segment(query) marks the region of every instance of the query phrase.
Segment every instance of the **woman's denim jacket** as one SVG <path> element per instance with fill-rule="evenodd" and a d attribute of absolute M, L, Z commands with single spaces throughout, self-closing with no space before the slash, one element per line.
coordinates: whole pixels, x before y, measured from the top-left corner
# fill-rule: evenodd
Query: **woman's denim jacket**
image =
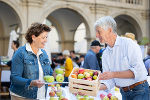
<path fill-rule="evenodd" d="M 32 99 L 36 99 L 37 97 L 37 92 L 38 88 L 36 87 L 29 87 L 30 84 L 32 80 L 38 80 L 39 78 L 39 69 L 37 56 L 33 53 L 26 50 L 26 46 L 23 46 L 18 49 L 13 57 L 12 61 L 11 72 L 11 82 L 10 91 L 20 96 Z M 50 62 L 46 53 L 44 50 L 41 50 L 43 53 L 39 55 L 40 62 L 43 70 L 44 76 L 47 75 L 52 75 L 53 71 L 50 65 Z M 47 91 L 47 84 L 46 86 L 45 85 Z M 45 94 L 46 96 L 46 93 Z"/>

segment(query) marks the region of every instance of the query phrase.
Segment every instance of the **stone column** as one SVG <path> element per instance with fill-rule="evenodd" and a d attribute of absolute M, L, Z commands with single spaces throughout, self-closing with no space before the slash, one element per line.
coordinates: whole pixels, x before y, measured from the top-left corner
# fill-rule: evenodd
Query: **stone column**
<path fill-rule="evenodd" d="M 19 40 L 20 46 L 22 46 L 26 43 L 25 34 L 21 33 L 19 35 Z"/>
<path fill-rule="evenodd" d="M 61 45 L 61 49 L 62 51 L 65 50 L 74 50 L 74 45 L 75 41 L 71 40 L 66 40 L 64 41 L 59 41 L 60 47 Z"/>

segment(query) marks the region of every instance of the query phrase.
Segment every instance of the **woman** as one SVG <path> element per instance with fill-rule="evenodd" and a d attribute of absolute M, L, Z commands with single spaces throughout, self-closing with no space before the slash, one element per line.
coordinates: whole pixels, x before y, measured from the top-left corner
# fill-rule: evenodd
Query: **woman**
<path fill-rule="evenodd" d="M 50 65 L 50 63 L 47 55 L 45 51 L 42 49 L 40 48 L 44 48 L 44 46 L 47 41 L 48 31 L 49 33 L 50 29 L 47 25 L 38 23 L 35 23 L 31 25 L 31 26 L 28 30 L 25 37 L 27 41 L 27 45 L 26 43 L 23 47 L 20 47 L 16 52 L 12 60 L 11 80 L 10 92 L 11 96 L 11 100 L 20 100 L 41 99 L 45 99 L 47 87 L 47 85 L 44 85 L 44 81 L 43 77 L 46 75 L 52 75 L 53 71 Z"/>

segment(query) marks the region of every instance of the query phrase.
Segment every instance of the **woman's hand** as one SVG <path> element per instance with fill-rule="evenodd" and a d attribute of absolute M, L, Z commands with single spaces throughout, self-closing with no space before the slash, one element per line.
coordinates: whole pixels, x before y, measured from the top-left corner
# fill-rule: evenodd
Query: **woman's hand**
<path fill-rule="evenodd" d="M 35 86 L 39 88 L 41 88 L 44 84 L 45 83 L 39 80 L 32 80 L 30 84 L 30 86 Z"/>

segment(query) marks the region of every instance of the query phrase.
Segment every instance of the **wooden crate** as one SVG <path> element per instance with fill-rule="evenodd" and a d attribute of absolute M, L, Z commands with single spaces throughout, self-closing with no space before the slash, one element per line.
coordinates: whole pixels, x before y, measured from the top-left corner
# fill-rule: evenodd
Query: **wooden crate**
<path fill-rule="evenodd" d="M 98 76 L 96 80 L 88 81 L 90 80 L 76 79 L 71 77 L 71 74 L 74 73 L 75 69 L 76 70 L 80 68 L 74 68 L 69 77 L 69 91 L 72 93 L 79 93 L 79 92 L 86 95 L 91 96 L 97 96 L 98 90 L 99 92 L 100 83 L 99 79 L 100 71 L 94 70 L 92 71 L 97 71 L 99 73 Z M 87 70 L 89 69 L 84 69 Z"/>

